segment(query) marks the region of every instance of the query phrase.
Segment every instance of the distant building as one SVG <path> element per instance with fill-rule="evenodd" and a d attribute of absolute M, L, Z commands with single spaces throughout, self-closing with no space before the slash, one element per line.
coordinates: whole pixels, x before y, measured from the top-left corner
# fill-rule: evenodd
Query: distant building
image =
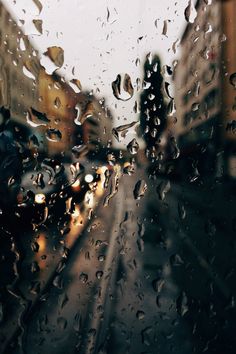
<path fill-rule="evenodd" d="M 29 72 L 27 68 L 30 62 L 35 71 L 40 71 L 40 64 L 37 51 L 32 46 L 27 37 L 13 19 L 5 7 L 0 3 L 0 81 L 0 104 L 10 108 L 14 119 L 20 123 L 24 124 L 26 112 L 29 107 L 33 106 L 37 109 L 38 101 L 38 87 L 34 79 L 29 77 L 31 73 Z"/>
<path fill-rule="evenodd" d="M 40 143 L 39 149 L 44 150 L 47 155 L 55 155 L 63 153 L 69 157 L 73 144 L 83 143 L 87 144 L 89 150 L 94 150 L 105 147 L 111 139 L 112 119 L 110 112 L 106 108 L 103 102 L 98 101 L 94 96 L 83 92 L 76 93 L 70 84 L 57 74 L 48 75 L 43 67 L 40 63 L 40 59 L 38 53 L 34 48 L 27 37 L 5 7 L 0 2 L 0 106 L 4 106 L 10 109 L 11 113 L 11 121 L 27 132 L 31 130 L 33 134 L 37 136 Z M 28 123 L 27 118 L 32 111 L 38 116 L 42 113 L 46 118 L 46 123 L 38 127 Z"/>
<path fill-rule="evenodd" d="M 181 40 L 181 55 L 175 70 L 174 79 L 177 122 L 171 128 L 178 139 L 182 152 L 182 156 L 185 154 L 193 157 L 198 156 L 200 163 L 203 172 L 212 172 L 217 174 L 219 169 L 224 168 L 227 173 L 236 175 L 236 154 L 234 153 L 236 138 L 236 127 L 233 122 L 236 118 L 236 82 L 234 87 L 230 82 L 230 77 L 236 70 L 235 46 L 236 28 L 235 20 L 236 10 L 236 2 L 232 0 L 199 0 L 196 4 L 197 16 L 194 23 L 188 23 Z"/>

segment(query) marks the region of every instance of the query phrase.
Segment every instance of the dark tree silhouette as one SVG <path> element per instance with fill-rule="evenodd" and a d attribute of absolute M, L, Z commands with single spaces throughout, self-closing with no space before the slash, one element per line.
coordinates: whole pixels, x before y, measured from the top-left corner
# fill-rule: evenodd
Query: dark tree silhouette
<path fill-rule="evenodd" d="M 145 140 L 147 149 L 149 151 L 156 151 L 158 146 L 158 142 L 161 135 L 166 126 L 166 105 L 164 99 L 162 90 L 163 86 L 163 77 L 161 71 L 161 62 L 159 56 L 155 55 L 152 60 L 148 59 L 145 61 L 144 68 L 144 86 L 143 91 L 141 95 L 141 100 L 140 105 L 141 109 L 140 120 L 140 124 L 144 140 Z"/>

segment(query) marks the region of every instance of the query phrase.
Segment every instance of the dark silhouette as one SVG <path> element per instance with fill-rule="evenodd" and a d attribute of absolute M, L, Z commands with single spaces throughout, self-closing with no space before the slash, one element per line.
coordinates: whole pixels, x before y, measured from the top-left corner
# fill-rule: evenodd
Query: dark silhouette
<path fill-rule="evenodd" d="M 163 88 L 163 77 L 161 71 L 161 62 L 159 56 L 155 55 L 152 59 L 148 58 L 145 62 L 144 67 L 144 72 L 143 91 L 141 95 L 141 105 L 140 123 L 143 137 L 146 143 L 147 151 L 150 157 L 156 156 L 158 150 L 158 146 L 160 137 L 166 126 L 166 104 L 164 99 L 162 90 Z"/>

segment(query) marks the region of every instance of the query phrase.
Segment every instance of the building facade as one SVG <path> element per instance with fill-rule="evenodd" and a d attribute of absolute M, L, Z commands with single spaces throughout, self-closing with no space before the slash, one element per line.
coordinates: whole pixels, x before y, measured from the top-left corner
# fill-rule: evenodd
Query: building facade
<path fill-rule="evenodd" d="M 231 151 L 236 141 L 234 131 L 231 127 L 236 116 L 235 87 L 230 82 L 230 77 L 236 70 L 235 47 L 236 27 L 234 19 L 236 14 L 236 2 L 232 0 L 199 0 L 196 4 L 197 15 L 194 22 L 187 25 L 181 40 L 180 57 L 176 66 L 174 76 L 177 123 L 171 128 L 173 133 L 178 139 L 183 155 L 192 155 L 193 159 L 197 156 L 202 156 L 200 163 L 203 172 L 218 174 L 218 169 L 224 169 L 226 173 L 233 174 L 232 162 L 234 158 Z"/>
<path fill-rule="evenodd" d="M 11 113 L 11 122 L 18 125 L 22 131 L 26 130 L 26 137 L 30 132 L 36 136 L 40 144 L 39 149 L 50 156 L 62 154 L 71 157 L 71 149 L 74 144 L 87 144 L 89 150 L 94 150 L 106 146 L 111 139 L 112 119 L 110 112 L 106 109 L 104 101 L 100 101 L 94 96 L 88 93 L 80 92 L 76 93 L 71 85 L 54 72 L 52 75 L 48 75 L 45 69 L 40 63 L 40 59 L 38 51 L 34 48 L 28 38 L 14 19 L 4 6 L 0 1 L 0 105 L 10 109 Z M 40 114 L 43 121 L 39 122 Z"/>

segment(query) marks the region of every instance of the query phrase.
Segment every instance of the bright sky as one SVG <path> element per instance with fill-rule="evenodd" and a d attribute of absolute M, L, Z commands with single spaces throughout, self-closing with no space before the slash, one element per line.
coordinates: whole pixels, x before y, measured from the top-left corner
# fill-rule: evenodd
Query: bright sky
<path fill-rule="evenodd" d="M 162 57 L 162 64 L 170 64 L 178 56 L 173 52 L 172 45 L 180 38 L 186 23 L 184 16 L 184 10 L 188 4 L 188 0 L 131 0 L 127 1 L 123 0 L 41 0 L 43 7 L 40 14 L 33 0 L 2 0 L 18 20 L 25 20 L 24 32 L 31 38 L 36 48 L 45 53 L 47 47 L 56 45 L 63 47 L 65 58 L 64 65 L 60 73 L 70 79 L 75 78 L 79 79 L 84 89 L 92 90 L 100 97 L 105 97 L 107 104 L 116 117 L 117 125 L 132 121 L 138 120 L 138 115 L 133 112 L 133 108 L 137 94 L 130 100 L 125 102 L 119 101 L 112 95 L 111 83 L 119 73 L 129 73 L 135 87 L 136 78 L 142 77 L 142 65 L 148 52 L 157 53 Z M 43 34 L 39 34 L 32 23 L 33 19 L 41 19 L 43 23 Z M 162 34 L 165 20 L 167 27 L 166 35 Z M 135 64 L 137 57 L 141 62 L 140 66 Z M 74 75 L 71 73 L 74 66 Z"/>

